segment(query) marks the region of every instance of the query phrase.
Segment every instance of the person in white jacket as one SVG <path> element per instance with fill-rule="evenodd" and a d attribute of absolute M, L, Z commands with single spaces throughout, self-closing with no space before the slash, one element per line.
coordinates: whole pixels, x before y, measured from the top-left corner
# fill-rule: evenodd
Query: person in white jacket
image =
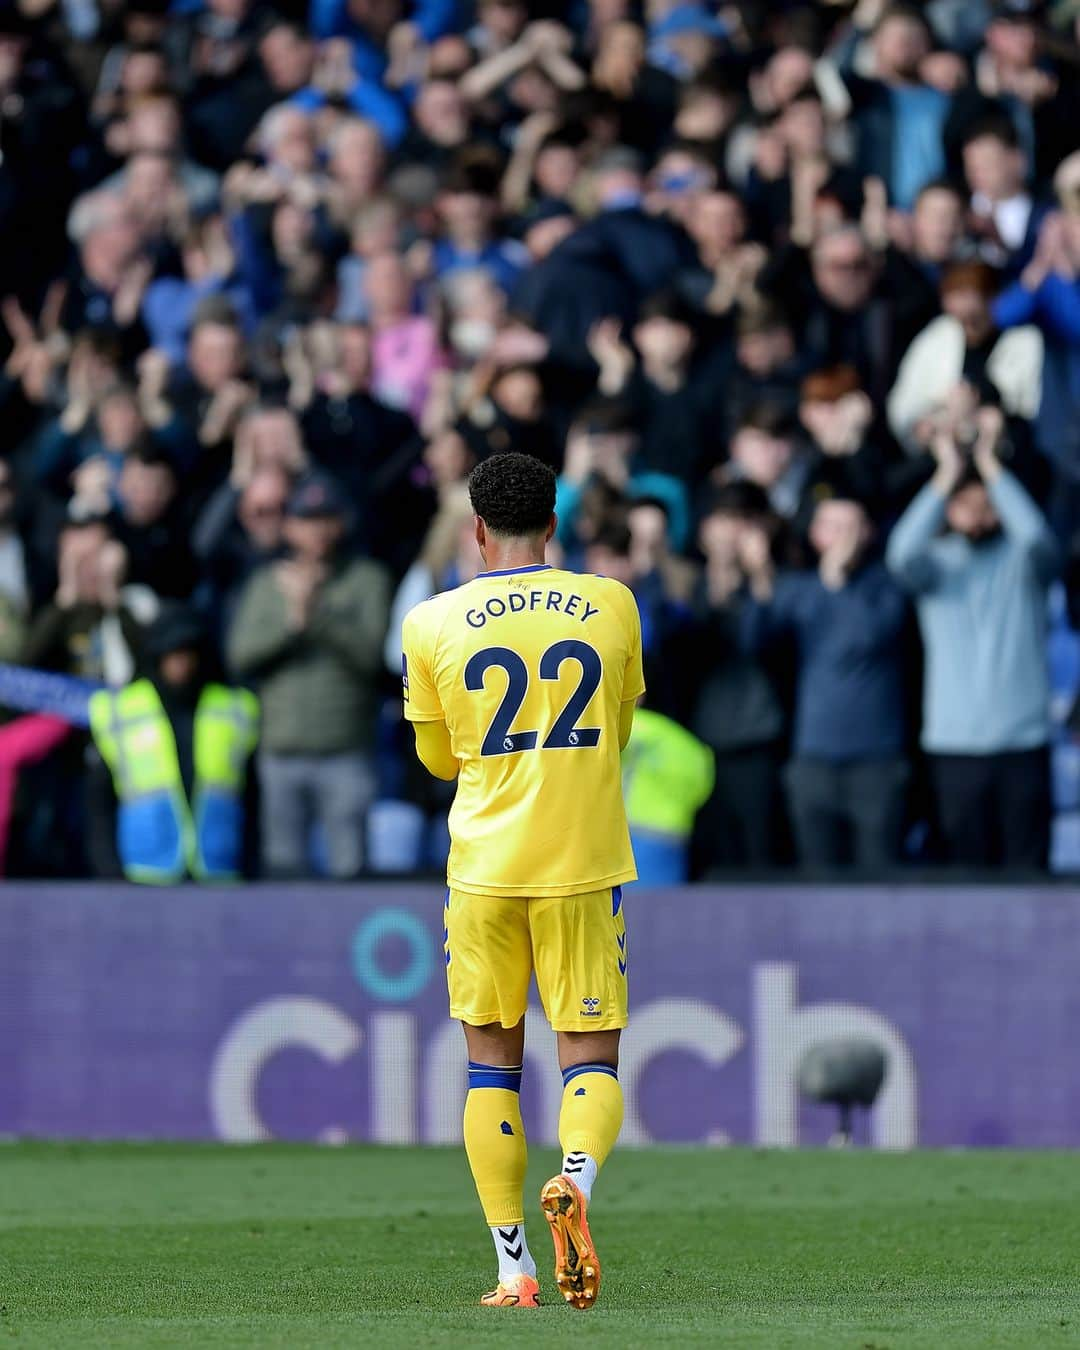
<path fill-rule="evenodd" d="M 991 304 L 999 286 L 995 272 L 986 263 L 975 261 L 955 264 L 944 273 L 940 289 L 944 313 L 929 323 L 913 341 L 905 354 L 886 404 L 889 427 L 906 450 L 913 453 L 925 448 L 932 432 L 932 417 L 943 405 L 948 394 L 962 379 L 977 385 L 984 378 L 997 389 L 1004 412 L 1030 419 L 1039 411 L 1044 342 L 1039 328 L 1028 324 L 999 333 L 991 316 Z"/>

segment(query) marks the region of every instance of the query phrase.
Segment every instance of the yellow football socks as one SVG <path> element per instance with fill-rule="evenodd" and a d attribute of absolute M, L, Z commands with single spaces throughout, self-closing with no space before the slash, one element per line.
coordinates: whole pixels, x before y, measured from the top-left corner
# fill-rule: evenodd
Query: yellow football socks
<path fill-rule="evenodd" d="M 603 1164 L 616 1142 L 623 1121 L 623 1095 L 616 1071 L 612 1066 L 598 1063 L 587 1063 L 573 1066 L 563 1071 L 564 1089 L 559 1121 L 559 1139 L 565 1156 L 562 1171 L 576 1181 L 588 1198 L 596 1172 Z"/>
<path fill-rule="evenodd" d="M 483 1065 L 470 1061 L 468 1071 L 469 1085 L 464 1114 L 464 1142 L 471 1170 L 488 1226 L 521 1224 L 524 1220 L 523 1189 L 527 1160 L 527 1148 L 520 1108 L 519 1090 L 522 1073 L 522 1066 L 506 1067 Z"/>

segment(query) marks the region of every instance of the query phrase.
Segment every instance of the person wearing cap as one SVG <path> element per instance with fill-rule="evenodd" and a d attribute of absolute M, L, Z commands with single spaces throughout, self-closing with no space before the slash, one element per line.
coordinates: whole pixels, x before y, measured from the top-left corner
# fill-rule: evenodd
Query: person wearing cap
<path fill-rule="evenodd" d="M 368 558 L 351 556 L 345 547 L 350 507 L 336 481 L 319 472 L 301 478 L 287 504 L 283 533 L 288 556 L 257 569 L 245 588 L 226 639 L 226 662 L 237 677 L 254 683 L 263 703 L 263 732 L 259 760 L 262 868 L 275 877 L 310 875 L 313 826 L 319 832 L 325 871 L 337 879 L 356 876 L 365 861 L 364 824 L 376 788 L 371 757 L 382 649 L 390 603 L 390 579 L 382 565 Z"/>
<path fill-rule="evenodd" d="M 147 674 L 118 689 L 104 689 L 92 695 L 89 702 L 90 731 L 115 795 L 115 828 L 94 828 L 91 853 L 99 875 L 120 873 L 134 883 L 166 885 L 185 881 L 220 882 L 238 879 L 245 870 L 245 843 L 248 837 L 250 767 L 259 732 L 259 702 L 248 689 L 227 687 L 211 678 L 206 631 L 199 615 L 181 604 L 169 604 L 148 629 L 141 649 Z M 111 804 L 104 771 L 93 795 L 99 804 Z"/>

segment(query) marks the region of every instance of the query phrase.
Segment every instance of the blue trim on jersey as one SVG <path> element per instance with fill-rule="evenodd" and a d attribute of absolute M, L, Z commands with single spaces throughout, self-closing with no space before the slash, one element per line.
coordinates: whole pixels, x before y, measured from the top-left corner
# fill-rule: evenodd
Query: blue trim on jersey
<path fill-rule="evenodd" d="M 622 885 L 612 888 L 612 917 L 617 916 L 622 902 Z"/>
<path fill-rule="evenodd" d="M 468 1061 L 468 1085 L 470 1089 L 485 1088 L 503 1088 L 516 1092 L 520 1091 L 523 1066 L 494 1066 Z"/>
<path fill-rule="evenodd" d="M 616 1069 L 610 1065 L 601 1063 L 587 1063 L 570 1067 L 562 1072 L 564 1086 L 568 1085 L 577 1076 L 587 1073 L 605 1074 L 617 1079 L 618 1075 Z"/>
<path fill-rule="evenodd" d="M 482 572 L 477 574 L 477 579 L 483 578 L 507 576 L 538 572 L 544 570 L 551 570 L 551 565 L 546 563 L 502 570 Z"/>

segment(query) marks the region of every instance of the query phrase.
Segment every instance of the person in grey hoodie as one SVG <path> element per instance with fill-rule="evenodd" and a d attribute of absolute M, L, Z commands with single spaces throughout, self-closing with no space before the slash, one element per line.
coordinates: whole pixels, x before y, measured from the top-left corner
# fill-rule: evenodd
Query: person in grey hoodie
<path fill-rule="evenodd" d="M 949 862 L 974 866 L 1047 867 L 1051 814 L 1048 745 L 1050 733 L 1046 638 L 1046 591 L 1059 566 L 1056 544 L 1044 517 L 1018 479 L 1001 464 L 1004 418 L 997 407 L 980 407 L 965 427 L 941 425 L 931 442 L 937 470 L 894 528 L 887 550 L 887 565 L 914 597 L 926 651 L 922 743 L 928 757 L 942 843 Z"/>

